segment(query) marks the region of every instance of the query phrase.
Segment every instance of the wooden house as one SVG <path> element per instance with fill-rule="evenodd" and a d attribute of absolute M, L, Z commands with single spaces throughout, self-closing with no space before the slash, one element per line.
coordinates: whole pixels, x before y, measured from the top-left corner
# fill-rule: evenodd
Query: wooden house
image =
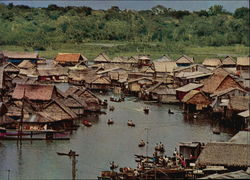
<path fill-rule="evenodd" d="M 240 88 L 242 88 L 240 84 L 226 71 L 220 68 L 218 70 L 217 68 L 215 72 L 214 70 L 214 74 L 212 75 L 207 79 L 203 81 L 204 86 L 202 89 L 205 93 L 210 94 L 216 93 L 216 91 L 222 91 L 231 87 Z"/>
<path fill-rule="evenodd" d="M 110 63 L 111 61 L 111 59 L 104 53 L 100 53 L 97 57 L 93 58 L 95 59 L 93 60 L 95 64 L 104 63 Z"/>
<path fill-rule="evenodd" d="M 225 68 L 236 68 L 236 64 L 234 58 L 230 56 L 226 56 L 228 57 L 224 57 L 226 58 L 222 60 L 222 67 Z"/>
<path fill-rule="evenodd" d="M 111 79 L 110 81 L 109 77 L 102 76 L 96 75 L 96 76 L 90 79 L 90 81 L 85 80 L 87 88 L 88 87 L 90 88 L 88 89 L 97 90 L 102 90 L 106 91 L 112 89 Z"/>
<path fill-rule="evenodd" d="M 65 105 L 66 106 L 78 116 L 80 116 L 84 115 L 84 110 L 86 109 L 87 105 L 84 99 L 83 98 L 78 96 L 74 94 L 70 94 L 68 95 L 62 100 Z"/>
<path fill-rule="evenodd" d="M 65 92 L 65 96 L 74 95 L 81 98 L 87 105 L 85 108 L 85 111 L 89 112 L 93 112 L 100 111 L 101 107 L 101 103 L 102 101 L 94 94 L 90 91 L 83 87 L 80 87 L 72 86 Z"/>
<path fill-rule="evenodd" d="M 190 159 L 190 155 L 192 158 L 193 159 L 197 159 L 201 152 L 201 143 L 199 142 L 183 142 L 179 143 L 179 150 L 180 154 L 182 154 L 185 159 Z"/>
<path fill-rule="evenodd" d="M 14 64 L 18 64 L 25 60 L 28 60 L 34 63 L 35 63 L 39 60 L 39 56 L 38 53 L 32 52 L 19 52 L 7 51 L 3 51 L 4 56 L 6 57 L 8 62 L 10 62 Z"/>
<path fill-rule="evenodd" d="M 13 63 L 10 62 L 8 63 L 3 66 L 5 74 L 6 74 L 11 77 L 13 78 L 15 76 L 20 72 L 20 68 L 13 64 Z"/>
<path fill-rule="evenodd" d="M 64 67 L 54 67 L 50 68 L 37 68 L 38 80 L 38 81 L 43 82 L 68 82 L 68 69 Z"/>
<path fill-rule="evenodd" d="M 185 72 L 181 71 L 181 72 L 175 74 L 174 79 L 176 85 L 179 86 L 183 86 L 190 83 L 200 83 L 212 75 L 214 73 L 206 73 L 197 71 L 193 72 Z"/>
<path fill-rule="evenodd" d="M 174 69 L 178 67 L 177 66 L 176 62 L 170 61 L 157 61 L 155 62 L 154 60 L 153 65 L 154 69 L 157 77 L 158 75 L 162 76 L 168 74 L 169 74 L 173 75 Z"/>
<path fill-rule="evenodd" d="M 209 73 L 213 71 L 209 69 L 204 66 L 205 65 L 199 64 L 192 64 L 192 65 L 184 67 L 178 67 L 174 69 L 174 74 L 177 74 L 181 72 L 196 72 Z"/>
<path fill-rule="evenodd" d="M 250 166 L 250 158 L 249 154 L 250 144 L 240 144 L 225 142 L 209 142 L 211 143 L 207 143 L 201 153 L 196 162 L 197 165 L 201 167 L 212 165 L 215 166 L 223 166 L 230 169 L 240 168 L 244 168 L 244 169 Z"/>
<path fill-rule="evenodd" d="M 237 58 L 236 67 L 237 71 L 248 71 L 249 73 L 250 69 L 250 58 L 249 56 L 247 57 L 239 57 Z"/>
<path fill-rule="evenodd" d="M 218 91 L 210 96 L 213 100 L 213 103 L 211 105 L 213 109 L 214 112 L 224 112 L 225 109 L 228 105 L 231 98 L 235 96 L 244 96 L 248 93 L 245 90 L 238 88 L 231 87 L 222 91 Z"/>
<path fill-rule="evenodd" d="M 193 64 L 194 63 L 194 59 L 195 58 L 191 57 L 185 55 L 180 56 L 182 57 L 177 58 L 175 62 L 176 62 L 177 66 L 181 67 L 185 66 L 189 66 Z"/>
<path fill-rule="evenodd" d="M 210 98 L 205 95 L 202 91 L 192 90 L 184 96 L 182 100 L 182 101 L 184 104 L 184 109 L 188 112 L 192 112 L 199 111 L 205 109 L 207 109 L 211 103 L 212 102 Z"/>
<path fill-rule="evenodd" d="M 70 66 L 78 64 L 79 62 L 83 62 L 87 63 L 87 61 L 88 59 L 79 53 L 57 53 L 59 54 L 55 57 L 55 61 L 64 66 L 70 65 L 68 66 Z"/>
<path fill-rule="evenodd" d="M 25 99 L 29 100 L 33 107 L 38 110 L 42 109 L 44 106 L 46 104 L 52 100 L 52 98 L 55 98 L 59 96 L 59 92 L 58 94 L 56 87 L 54 85 L 36 84 L 17 84 L 12 95 L 13 100 L 18 101 Z"/>
<path fill-rule="evenodd" d="M 164 103 L 175 103 L 179 102 L 176 98 L 176 90 L 168 87 L 162 82 L 160 82 L 158 83 L 143 91 L 142 90 L 142 95 L 144 99 L 149 100 L 156 100 L 157 102 Z"/>
<path fill-rule="evenodd" d="M 203 65 L 209 69 L 213 70 L 214 69 L 222 65 L 222 61 L 218 58 L 207 58 L 203 61 L 202 65 Z"/>
<path fill-rule="evenodd" d="M 200 84 L 190 83 L 188 84 L 183 86 L 176 89 L 176 98 L 181 101 L 185 95 L 191 91 L 192 90 L 200 90 L 202 88 L 203 84 Z"/>
<path fill-rule="evenodd" d="M 142 88 L 146 89 L 150 87 L 153 83 L 153 79 L 152 78 L 142 77 L 143 78 L 133 79 L 128 81 L 127 84 L 127 88 L 129 92 L 134 93 L 138 93 L 142 91 Z"/>

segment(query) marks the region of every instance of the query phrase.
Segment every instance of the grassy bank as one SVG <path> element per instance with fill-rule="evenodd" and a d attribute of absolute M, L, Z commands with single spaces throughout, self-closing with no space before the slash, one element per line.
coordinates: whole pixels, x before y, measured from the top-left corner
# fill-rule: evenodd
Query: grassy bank
<path fill-rule="evenodd" d="M 249 55 L 249 48 L 241 45 L 235 46 L 209 47 L 197 47 L 181 46 L 177 46 L 170 48 L 165 44 L 157 44 L 153 43 L 141 44 L 134 44 L 123 42 L 116 43 L 114 42 L 97 42 L 99 43 L 72 44 L 66 43 L 68 44 L 54 44 L 53 47 L 49 47 L 44 51 L 38 51 L 41 57 L 49 58 L 50 59 L 55 57 L 58 52 L 62 52 L 81 53 L 89 59 L 91 60 L 101 52 L 105 52 L 112 58 L 116 56 L 129 56 L 141 54 L 150 54 L 152 59 L 158 58 L 167 53 L 171 58 L 175 59 L 181 55 L 184 54 L 194 57 L 196 62 L 202 62 L 205 58 L 210 57 L 225 57 L 226 55 L 230 55 L 234 57 L 240 56 L 244 56 Z M 0 50 L 23 51 L 35 51 L 31 48 L 17 46 L 0 46 Z"/>

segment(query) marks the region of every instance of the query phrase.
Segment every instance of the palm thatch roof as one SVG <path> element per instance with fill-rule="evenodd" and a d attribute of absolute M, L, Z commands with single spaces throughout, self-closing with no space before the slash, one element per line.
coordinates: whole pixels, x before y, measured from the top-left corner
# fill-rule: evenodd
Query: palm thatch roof
<path fill-rule="evenodd" d="M 250 66 L 250 57 L 249 56 L 247 57 L 238 57 L 237 59 L 237 63 L 236 63 L 239 67 L 239 65 L 242 66 Z"/>
<path fill-rule="evenodd" d="M 208 58 L 204 60 L 202 64 L 205 66 L 213 67 L 217 67 L 221 65 L 222 63 L 220 59 L 218 58 Z"/>
<path fill-rule="evenodd" d="M 4 56 L 12 59 L 38 59 L 38 53 L 30 52 L 19 52 L 7 51 L 3 51 Z"/>
<path fill-rule="evenodd" d="M 21 62 L 18 66 L 19 68 L 24 69 L 34 68 L 35 66 L 32 62 L 28 60 L 25 60 Z"/>
<path fill-rule="evenodd" d="M 212 143 L 207 143 L 205 147 L 202 151 L 196 162 L 199 165 L 220 165 L 234 167 L 246 167 L 250 166 L 250 158 L 249 154 L 250 150 L 250 144 L 237 144 L 225 142 L 210 142 Z"/>
<path fill-rule="evenodd" d="M 221 96 L 233 91 L 236 90 L 240 91 L 246 94 L 248 92 L 243 89 L 236 87 L 230 87 L 230 88 L 220 91 L 215 92 L 215 93 L 210 95 L 210 97 Z"/>
<path fill-rule="evenodd" d="M 182 100 L 182 102 L 189 104 L 202 104 L 207 105 L 211 104 L 211 101 L 203 92 L 195 90 L 192 90 L 184 96 Z"/>
<path fill-rule="evenodd" d="M 225 65 L 236 65 L 234 58 L 230 56 L 227 56 L 226 58 L 222 60 L 222 64 Z"/>
<path fill-rule="evenodd" d="M 97 62 L 109 62 L 112 60 L 104 53 L 100 53 L 95 59 L 94 57 L 94 61 Z"/>
<path fill-rule="evenodd" d="M 182 55 L 182 56 L 176 59 L 176 64 L 190 64 L 194 63 L 194 58 L 192 57 L 190 57 L 186 55 Z"/>
<path fill-rule="evenodd" d="M 61 76 L 66 75 L 64 76 L 68 75 L 68 68 L 60 67 L 52 67 L 47 68 L 37 68 L 38 75 L 41 76 Z"/>
<path fill-rule="evenodd" d="M 211 93 L 211 94 L 218 90 L 223 90 L 232 87 L 237 87 L 241 88 L 240 84 L 233 79 L 230 75 L 229 73 L 224 70 L 220 68 L 219 69 L 215 69 L 217 70 L 213 72 L 215 73 L 203 82 L 204 86 L 202 90 L 207 93 Z M 223 81 L 224 83 L 226 79 L 231 82 L 227 83 L 229 84 L 223 84 Z M 222 88 L 224 89 L 219 89 L 220 86 L 224 87 Z"/>
<path fill-rule="evenodd" d="M 26 98 L 30 100 L 39 100 L 46 101 L 51 100 L 54 90 L 54 85 L 35 84 L 34 84 L 17 84 L 12 95 L 12 98 L 15 99 L 21 99 Z"/>
<path fill-rule="evenodd" d="M 168 61 L 156 61 L 156 62 L 154 61 L 153 63 L 155 71 L 161 73 L 165 72 L 166 73 L 173 73 L 174 69 L 178 67 L 177 66 L 176 62 Z"/>

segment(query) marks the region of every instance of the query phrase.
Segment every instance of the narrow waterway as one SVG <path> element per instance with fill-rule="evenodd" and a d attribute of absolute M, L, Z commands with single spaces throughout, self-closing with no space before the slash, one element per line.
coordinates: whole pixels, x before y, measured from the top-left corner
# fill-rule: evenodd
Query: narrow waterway
<path fill-rule="evenodd" d="M 130 167 L 137 167 L 134 158 L 134 154 L 146 154 L 146 148 L 138 148 L 138 142 L 142 139 L 146 140 L 146 133 L 145 128 L 149 128 L 149 149 L 148 154 L 152 155 L 155 144 L 161 142 L 165 145 L 167 155 L 172 155 L 174 148 L 177 147 L 179 142 L 192 141 L 199 141 L 203 142 L 216 141 L 226 141 L 233 136 L 233 132 L 229 129 L 222 129 L 221 135 L 216 135 L 212 133 L 213 124 L 212 120 L 197 117 L 196 119 L 186 119 L 179 106 L 173 105 L 146 104 L 142 101 L 137 100 L 135 97 L 126 97 L 125 102 L 115 103 L 117 102 L 109 102 L 109 104 L 115 106 L 115 111 L 103 110 L 108 113 L 97 116 L 94 115 L 86 118 L 93 122 L 93 127 L 86 127 L 82 125 L 72 135 L 70 141 L 55 141 L 51 142 L 41 141 L 23 141 L 21 148 L 18 148 L 16 141 L 0 141 L 0 179 L 8 179 L 8 170 L 10 170 L 10 179 L 67 179 L 71 178 L 71 160 L 65 156 L 58 156 L 55 152 L 67 152 L 71 149 L 75 151 L 80 155 L 77 158 L 77 177 L 83 179 L 95 179 L 99 176 L 101 171 L 108 170 L 110 161 L 114 161 L 121 167 L 127 166 Z M 137 125 L 134 127 L 128 127 L 127 122 L 130 118 Z M 150 111 L 148 115 L 144 114 L 143 109 L 146 106 L 150 107 Z M 107 120 L 111 117 L 114 121 L 114 125 L 107 125 Z M 110 95 L 97 95 L 103 99 L 109 99 Z M 175 114 L 168 114 L 169 107 Z"/>

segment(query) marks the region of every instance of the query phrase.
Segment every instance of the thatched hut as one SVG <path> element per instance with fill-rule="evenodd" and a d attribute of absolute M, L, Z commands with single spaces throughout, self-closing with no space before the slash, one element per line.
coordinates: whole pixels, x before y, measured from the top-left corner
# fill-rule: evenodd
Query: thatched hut
<path fill-rule="evenodd" d="M 236 66 L 236 64 L 234 58 L 230 56 L 226 56 L 228 57 L 224 57 L 226 58 L 222 60 L 222 67 L 229 68 L 235 68 Z"/>
<path fill-rule="evenodd" d="M 145 88 L 149 88 L 153 83 L 153 79 L 152 78 L 142 77 L 143 78 L 133 79 L 128 81 L 127 84 L 127 88 L 129 92 L 133 93 L 137 93 L 141 92 L 142 88 L 147 89 Z"/>
<path fill-rule="evenodd" d="M 140 68 L 144 66 L 151 66 L 152 63 L 150 59 L 149 55 L 139 55 L 138 62 L 138 67 Z"/>
<path fill-rule="evenodd" d="M 37 68 L 38 77 L 38 81 L 43 82 L 47 82 L 45 81 L 52 82 L 68 82 L 68 69 L 63 67 L 51 67 L 53 68 L 49 67 L 51 68 Z"/>
<path fill-rule="evenodd" d="M 185 95 L 191 91 L 192 90 L 200 90 L 202 88 L 203 84 L 190 83 L 188 84 L 183 86 L 176 89 L 176 98 L 181 101 Z"/>
<path fill-rule="evenodd" d="M 8 63 L 3 66 L 4 70 L 5 73 L 11 77 L 17 76 L 16 75 L 20 72 L 20 68 L 13 64 L 13 63 L 10 62 Z"/>
<path fill-rule="evenodd" d="M 250 57 L 249 56 L 247 57 L 239 57 L 237 58 L 236 69 L 239 71 L 247 71 L 245 70 L 249 71 L 250 69 Z"/>
<path fill-rule="evenodd" d="M 199 166 L 215 165 L 224 166 L 230 168 L 246 168 L 250 166 L 250 155 L 249 157 L 250 144 L 237 144 L 225 142 L 210 142 L 212 143 L 207 143 L 201 153 L 196 162 Z"/>
<path fill-rule="evenodd" d="M 213 70 L 214 69 L 222 65 L 222 63 L 220 59 L 218 58 L 207 58 L 203 61 L 202 65 L 203 65 L 208 68 Z"/>
<path fill-rule="evenodd" d="M 184 104 L 184 109 L 189 112 L 191 111 L 192 112 L 199 110 L 207 109 L 208 107 L 211 103 L 212 102 L 210 98 L 205 95 L 202 91 L 192 90 L 183 97 L 182 101 Z"/>
<path fill-rule="evenodd" d="M 13 64 L 18 64 L 25 60 L 28 60 L 33 62 L 37 62 L 39 60 L 39 56 L 38 53 L 32 52 L 19 52 L 7 51 L 3 51 L 4 56 L 7 58 L 8 62 L 15 63 Z"/>
<path fill-rule="evenodd" d="M 55 61 L 62 65 L 75 65 L 80 62 L 85 62 L 86 64 L 88 59 L 79 53 L 57 53 L 59 54 L 55 57 Z"/>
<path fill-rule="evenodd" d="M 91 112 L 100 111 L 101 107 L 101 103 L 102 101 L 94 94 L 90 91 L 85 88 L 73 86 L 72 86 L 65 92 L 65 96 L 74 95 L 84 100 L 87 105 L 87 107 L 85 107 L 85 111 Z"/>
<path fill-rule="evenodd" d="M 94 59 L 94 63 L 98 64 L 99 63 L 110 63 L 111 61 L 111 60 L 105 53 L 101 53 L 96 57 Z"/>
<path fill-rule="evenodd" d="M 183 67 L 184 66 L 189 66 L 194 63 L 194 58 L 192 57 L 190 57 L 186 55 L 182 55 L 182 56 L 176 59 L 176 62 L 177 66 Z"/>
<path fill-rule="evenodd" d="M 78 96 L 74 94 L 71 94 L 69 95 L 62 100 L 65 105 L 73 111 L 76 115 L 80 116 L 84 115 L 84 111 L 87 107 L 87 105 L 84 99 L 83 98 Z"/>
<path fill-rule="evenodd" d="M 213 75 L 212 75 L 207 79 L 203 82 L 204 86 L 202 89 L 204 92 L 209 94 L 216 93 L 216 91 L 222 91 L 231 87 L 240 88 L 242 88 L 240 84 L 227 72 L 225 70 L 218 68 L 220 69 L 216 69 L 216 70 Z"/>
<path fill-rule="evenodd" d="M 153 65 L 153 66 L 155 70 L 156 76 L 159 75 L 169 74 L 173 74 L 175 68 L 177 68 L 177 66 L 176 62 L 170 61 L 157 61 L 155 62 L 154 60 Z"/>

